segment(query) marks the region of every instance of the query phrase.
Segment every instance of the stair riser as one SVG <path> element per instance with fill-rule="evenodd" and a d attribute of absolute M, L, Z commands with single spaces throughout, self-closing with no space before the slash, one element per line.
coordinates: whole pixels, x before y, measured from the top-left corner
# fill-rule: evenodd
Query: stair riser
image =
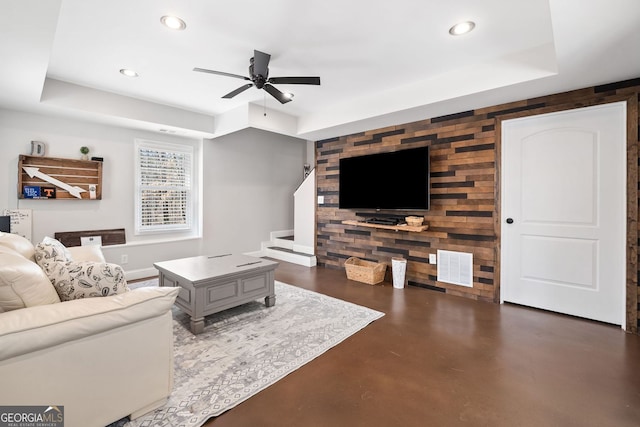
<path fill-rule="evenodd" d="M 294 241 L 292 240 L 276 238 L 274 239 L 273 240 L 273 246 L 276 246 L 292 250 L 294 249 Z"/>
<path fill-rule="evenodd" d="M 316 266 L 317 261 L 315 256 L 306 256 L 293 254 L 271 249 L 267 248 L 263 251 L 266 256 L 284 261 L 293 263 L 299 265 L 310 267 Z"/>

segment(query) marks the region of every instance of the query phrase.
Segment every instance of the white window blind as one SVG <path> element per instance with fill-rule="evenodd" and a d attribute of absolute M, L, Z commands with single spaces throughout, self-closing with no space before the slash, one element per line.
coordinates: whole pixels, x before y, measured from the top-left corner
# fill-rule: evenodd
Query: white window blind
<path fill-rule="evenodd" d="M 193 222 L 193 150 L 192 146 L 186 146 L 140 140 L 136 140 L 136 176 L 137 180 L 136 203 L 136 233 L 191 230 Z"/>

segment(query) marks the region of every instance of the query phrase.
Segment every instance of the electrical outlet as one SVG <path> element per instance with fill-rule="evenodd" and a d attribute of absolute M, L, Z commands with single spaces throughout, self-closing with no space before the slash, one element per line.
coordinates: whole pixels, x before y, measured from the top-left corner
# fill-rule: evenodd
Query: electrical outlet
<path fill-rule="evenodd" d="M 123 254 L 122 256 L 121 254 L 121 262 L 119 263 L 123 264 L 127 264 L 128 262 L 128 256 L 127 254 Z"/>
<path fill-rule="evenodd" d="M 320 205 L 324 204 L 324 197 L 322 194 L 321 196 L 317 196 L 317 200 L 319 206 Z"/>
<path fill-rule="evenodd" d="M 437 264 L 437 255 L 435 254 L 429 254 L 429 263 L 432 264 Z"/>

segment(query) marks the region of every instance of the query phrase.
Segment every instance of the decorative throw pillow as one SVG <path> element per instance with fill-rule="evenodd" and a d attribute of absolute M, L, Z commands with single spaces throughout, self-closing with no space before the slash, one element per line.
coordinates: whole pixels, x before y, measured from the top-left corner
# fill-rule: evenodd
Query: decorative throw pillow
<path fill-rule="evenodd" d="M 89 261 L 77 262 L 69 261 L 67 262 L 47 263 L 47 268 L 43 268 L 57 292 L 61 301 L 65 301 L 83 298 L 108 296 L 123 293 L 129 291 L 122 268 L 117 264 L 94 262 Z"/>
<path fill-rule="evenodd" d="M 55 239 L 49 237 L 45 237 L 42 242 L 37 244 L 35 248 L 35 261 L 46 271 L 46 264 L 53 262 L 66 262 L 71 261 L 71 257 L 66 247 L 62 243 Z"/>

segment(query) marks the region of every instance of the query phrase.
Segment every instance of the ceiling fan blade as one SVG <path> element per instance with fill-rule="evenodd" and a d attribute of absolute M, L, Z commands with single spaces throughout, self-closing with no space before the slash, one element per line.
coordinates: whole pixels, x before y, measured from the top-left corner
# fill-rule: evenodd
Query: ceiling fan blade
<path fill-rule="evenodd" d="M 263 88 L 266 91 L 275 98 L 281 103 L 284 104 L 291 101 L 293 99 L 289 96 L 287 96 L 282 92 L 273 86 L 269 84 L 265 84 Z"/>
<path fill-rule="evenodd" d="M 259 51 L 254 49 L 254 56 L 253 71 L 255 75 L 261 75 L 266 79 L 268 75 L 268 67 L 270 60 L 270 55 Z"/>
<path fill-rule="evenodd" d="M 246 84 L 223 96 L 222 98 L 230 99 L 243 92 L 253 86 L 253 84 Z"/>
<path fill-rule="evenodd" d="M 320 85 L 320 77 L 274 77 L 268 79 L 268 83 L 279 84 L 294 84 L 315 85 Z"/>
<path fill-rule="evenodd" d="M 212 70 L 200 68 L 195 67 L 197 68 L 193 68 L 193 71 L 201 72 L 206 73 L 225 76 L 242 79 L 245 80 L 250 80 L 250 78 L 248 77 L 243 76 L 235 74 Z"/>

